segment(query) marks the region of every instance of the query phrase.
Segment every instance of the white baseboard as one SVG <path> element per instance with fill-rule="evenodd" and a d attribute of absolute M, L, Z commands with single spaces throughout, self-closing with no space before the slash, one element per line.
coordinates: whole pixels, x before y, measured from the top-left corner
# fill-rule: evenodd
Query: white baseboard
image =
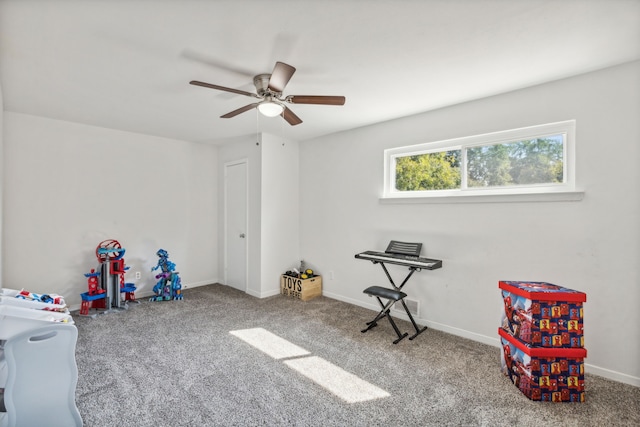
<path fill-rule="evenodd" d="M 278 289 L 274 289 L 276 290 L 271 290 L 263 292 L 257 292 L 253 290 L 249 290 L 246 292 L 247 294 L 260 299 L 269 297 L 274 296 L 280 294 L 280 290 Z"/>
<path fill-rule="evenodd" d="M 191 283 L 183 284 L 183 289 L 186 289 L 196 287 L 204 286 L 212 284 L 220 283 L 219 279 L 210 279 L 212 280 L 208 280 L 196 282 Z"/>
<path fill-rule="evenodd" d="M 209 280 L 190 283 L 186 284 L 182 284 L 182 289 L 186 289 L 218 283 L 218 279 L 214 279 L 213 281 Z M 136 291 L 135 295 L 137 299 L 144 299 L 152 297 L 155 293 L 150 289 L 143 289 L 145 290 Z M 81 305 L 79 304 L 69 305 L 69 311 L 73 313 L 74 312 L 79 312 Z"/>
<path fill-rule="evenodd" d="M 424 325 L 430 328 L 474 341 L 493 346 L 497 348 L 501 346 L 499 337 L 492 337 L 451 326 L 431 321 L 414 316 L 414 320 L 420 325 Z M 618 382 L 640 387 L 640 378 L 590 364 L 584 363 L 585 371 L 591 374 L 603 377 Z M 343 296 L 330 293 L 323 291 L 323 296 L 379 312 L 380 308 L 376 303 L 368 304 L 361 301 L 343 297 Z M 393 316 L 408 321 L 410 321 L 406 313 L 398 312 L 394 312 Z M 496 330 L 499 325 L 496 325 Z"/>
<path fill-rule="evenodd" d="M 604 368 L 585 363 L 585 371 L 591 374 L 599 376 L 615 381 L 635 386 L 640 388 L 640 378 Z"/>
<path fill-rule="evenodd" d="M 425 325 L 430 328 L 474 341 L 500 348 L 500 339 L 497 337 L 492 337 L 448 325 L 419 318 L 414 316 L 414 320 L 420 325 Z M 585 363 L 585 371 L 591 374 L 603 377 L 618 382 L 640 387 L 640 378 L 594 365 Z M 374 311 L 379 311 L 380 307 L 376 303 L 369 304 L 364 302 L 328 292 L 323 291 L 323 296 Z M 279 294 L 279 289 L 275 289 L 267 292 L 259 293 L 247 290 L 247 294 L 259 298 L 265 298 Z M 208 285 L 214 283 L 220 283 L 217 281 L 202 281 L 183 285 L 184 289 Z M 145 292 L 140 294 L 136 293 L 136 298 L 140 299 L 149 298 L 155 294 L 152 292 Z M 400 312 L 394 312 L 394 317 L 409 321 L 408 315 Z M 79 311 L 81 305 L 74 305 L 69 308 L 71 312 Z"/>

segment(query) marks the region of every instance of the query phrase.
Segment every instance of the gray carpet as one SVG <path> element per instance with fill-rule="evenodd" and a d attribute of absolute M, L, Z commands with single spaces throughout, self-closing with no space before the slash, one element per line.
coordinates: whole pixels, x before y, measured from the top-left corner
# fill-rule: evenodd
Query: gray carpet
<path fill-rule="evenodd" d="M 379 326 L 364 334 L 359 331 L 376 314 L 372 311 L 323 297 L 304 302 L 280 296 L 258 299 L 221 285 L 210 285 L 184 290 L 185 301 L 155 302 L 142 301 L 126 310 L 99 315 L 94 318 L 74 316 L 79 333 L 76 352 L 79 375 L 76 396 L 77 403 L 86 427 L 117 426 L 412 426 L 640 426 L 640 389 L 587 374 L 585 378 L 587 391 L 585 403 L 551 403 L 531 402 L 500 371 L 500 349 L 429 329 L 413 341 L 405 339 L 397 345 L 392 344 L 393 332 L 386 318 Z M 349 403 L 291 368 L 282 359 L 277 360 L 235 336 L 229 331 L 263 328 L 389 393 L 389 397 L 353 403 Z M 410 330 L 410 323 L 399 321 L 401 330 Z"/>

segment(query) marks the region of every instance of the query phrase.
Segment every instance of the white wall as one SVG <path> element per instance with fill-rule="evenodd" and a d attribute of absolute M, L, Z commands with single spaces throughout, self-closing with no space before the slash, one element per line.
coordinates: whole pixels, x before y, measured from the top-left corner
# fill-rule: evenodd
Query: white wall
<path fill-rule="evenodd" d="M 423 255 L 444 260 L 443 269 L 415 274 L 405 290 L 420 303 L 419 323 L 495 345 L 502 305 L 497 280 L 528 280 L 547 281 L 587 293 L 584 321 L 587 371 L 640 386 L 640 289 L 638 269 L 640 254 L 640 197 L 638 191 L 639 171 L 640 63 L 636 62 L 609 69 L 309 141 L 300 144 L 301 180 L 301 257 L 315 264 L 324 277 L 324 295 L 377 310 L 377 304 L 361 292 L 367 286 L 388 284 L 380 267 L 354 258 L 354 254 L 366 250 L 383 250 L 390 239 L 424 242 Z M 382 204 L 383 149 L 560 121 L 577 119 L 577 185 L 586 192 L 582 202 L 430 204 Z M 390 267 L 390 272 L 399 279 L 407 270 Z"/>
<path fill-rule="evenodd" d="M 299 143 L 263 133 L 262 144 L 262 204 L 261 208 L 262 230 L 261 252 L 262 256 L 262 296 L 275 295 L 279 293 L 280 275 L 289 269 L 299 266 Z"/>
<path fill-rule="evenodd" d="M 282 139 L 269 134 L 260 134 L 257 142 L 255 136 L 233 139 L 220 146 L 219 158 L 220 178 L 219 193 L 224 194 L 224 180 L 223 176 L 225 163 L 244 159 L 248 159 L 249 189 L 247 244 L 248 248 L 248 294 L 262 298 L 279 293 L 279 275 L 299 262 L 299 225 L 298 146 L 297 142 Z M 221 202 L 219 214 L 219 235 L 224 236 L 224 207 Z M 220 271 L 224 270 L 224 243 L 221 238 L 219 259 Z"/>
<path fill-rule="evenodd" d="M 223 202 L 224 194 L 224 164 L 230 162 L 246 159 L 248 169 L 248 229 L 246 233 L 248 266 L 247 289 L 248 294 L 259 297 L 261 293 L 261 221 L 260 217 L 261 195 L 261 148 L 259 139 L 255 135 L 242 138 L 232 139 L 219 147 L 219 180 L 218 191 L 220 196 L 218 233 L 219 237 L 219 255 L 220 283 L 224 283 L 224 223 L 225 207 Z"/>
<path fill-rule="evenodd" d="M 282 243 L 282 235 L 296 232 L 294 207 L 287 228 L 277 215 L 290 206 L 273 202 L 295 190 L 295 180 L 285 183 L 282 165 L 295 158 L 295 143 L 278 149 L 277 140 L 266 137 L 265 157 L 270 159 L 264 174 L 262 154 L 253 137 L 221 148 L 75 124 L 4 111 L 3 124 L 3 287 L 64 294 L 70 304 L 79 304 L 79 294 L 87 288 L 83 274 L 96 265 L 94 250 L 101 239 L 117 238 L 127 250 L 128 282 L 135 271 L 141 271 L 140 291 L 149 293 L 154 281 L 149 271 L 156 262 L 155 250 L 167 248 L 187 287 L 221 281 L 222 255 L 218 248 L 221 219 L 216 190 L 221 193 L 219 166 L 242 155 L 250 160 L 250 203 L 260 214 L 250 216 L 250 230 L 256 244 L 249 257 L 257 262 L 250 272 L 250 293 L 262 297 L 272 292 L 272 276 L 291 266 L 272 251 L 287 249 L 294 263 L 301 258 L 324 276 L 324 295 L 375 309 L 376 305 L 361 293 L 366 285 L 387 283 L 379 267 L 353 258 L 355 253 L 369 249 L 383 249 L 390 239 L 424 242 L 424 255 L 444 259 L 444 269 L 417 274 L 408 286 L 410 297 L 420 300 L 420 322 L 494 345 L 502 305 L 496 283 L 499 279 L 548 281 L 586 292 L 585 329 L 588 371 L 640 386 L 640 315 L 637 308 L 640 297 L 638 262 L 640 251 L 638 176 L 640 99 L 638 81 L 639 62 L 306 142 L 299 145 L 299 251 Z M 577 183 L 587 193 L 580 202 L 465 204 L 381 204 L 383 152 L 384 148 L 465 136 L 569 119 L 577 119 Z M 261 203 L 263 188 L 271 207 L 265 212 Z M 275 244 L 262 241 L 262 224 L 274 227 L 263 234 Z M 390 268 L 398 278 L 406 270 Z"/>
<path fill-rule="evenodd" d="M 3 188 L 4 171 L 3 166 L 4 162 L 2 159 L 4 159 L 3 149 L 4 145 L 3 141 L 4 137 L 3 127 L 4 117 L 4 110 L 2 90 L 2 86 L 0 85 L 0 288 L 4 287 L 3 286 L 3 253 L 2 249 L 3 235 Z"/>
<path fill-rule="evenodd" d="M 95 255 L 96 246 L 103 240 L 111 238 L 118 240 L 126 250 L 125 261 L 130 268 L 126 276 L 127 282 L 137 282 L 139 295 L 151 294 L 155 280 L 150 270 L 157 262 L 156 250 L 166 248 L 186 287 L 213 283 L 219 280 L 218 266 L 217 207 L 217 148 L 213 146 L 159 138 L 9 112 L 4 113 L 4 187 L 3 286 L 7 288 L 62 294 L 71 306 L 80 306 L 80 294 L 88 289 L 85 274 L 98 265 Z M 134 280 L 136 270 L 142 273 L 141 281 Z"/>

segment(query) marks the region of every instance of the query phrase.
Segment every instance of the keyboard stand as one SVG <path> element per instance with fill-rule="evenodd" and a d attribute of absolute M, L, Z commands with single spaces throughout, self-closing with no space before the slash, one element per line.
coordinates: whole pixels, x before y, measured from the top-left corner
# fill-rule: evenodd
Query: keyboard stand
<path fill-rule="evenodd" d="M 394 288 L 395 289 L 400 291 L 404 287 L 407 282 L 416 271 L 421 271 L 421 269 L 416 267 L 409 267 L 409 272 L 398 288 L 396 286 L 384 263 L 383 262 L 379 262 L 385 273 L 389 281 Z M 409 340 L 413 340 L 420 334 L 428 328 L 427 326 L 420 328 L 416 323 L 403 298 L 401 301 L 402 305 L 412 324 L 415 330 L 415 334 L 409 337 Z"/>
<path fill-rule="evenodd" d="M 398 337 L 399 338 L 392 343 L 396 344 L 409 334 L 407 333 L 401 334 L 397 326 L 390 315 L 390 311 L 392 307 L 396 302 L 400 301 L 415 330 L 415 334 L 409 337 L 411 341 L 428 328 L 426 326 L 419 328 L 415 321 L 404 300 L 407 295 L 401 290 L 416 271 L 422 271 L 417 267 L 409 267 L 409 272 L 400 285 L 401 286 L 397 286 L 387 269 L 383 261 L 371 261 L 375 264 L 380 264 L 384 271 L 392 287 L 392 289 L 377 286 L 373 286 L 366 289 L 363 292 L 371 296 L 375 296 L 380 304 L 382 308 L 376 317 L 371 321 L 367 323 L 368 327 L 361 331 L 364 333 L 376 326 L 378 321 L 385 317 L 388 318 Z M 388 299 L 386 304 L 382 302 L 381 298 Z"/>
<path fill-rule="evenodd" d="M 400 301 L 416 332 L 408 340 L 412 340 L 427 329 L 427 326 L 420 328 L 416 323 L 404 300 L 407 295 L 402 289 L 415 272 L 423 269 L 434 270 L 442 267 L 442 261 L 437 259 L 421 258 L 420 254 L 422 247 L 422 243 L 403 242 L 391 240 L 384 253 L 373 251 L 367 251 L 354 255 L 358 259 L 368 260 L 375 264 L 380 264 L 392 288 L 385 288 L 378 286 L 372 286 L 364 290 L 363 292 L 378 299 L 382 309 L 372 321 L 367 323 L 368 327 L 360 332 L 366 332 L 377 325 L 378 321 L 385 317 L 389 319 L 398 337 L 394 344 L 406 337 L 409 333 L 401 334 L 397 326 L 390 315 L 390 310 L 394 304 Z M 410 271 L 398 287 L 388 271 L 385 262 L 396 265 L 407 266 Z M 382 299 L 387 299 L 386 303 L 382 303 Z"/>

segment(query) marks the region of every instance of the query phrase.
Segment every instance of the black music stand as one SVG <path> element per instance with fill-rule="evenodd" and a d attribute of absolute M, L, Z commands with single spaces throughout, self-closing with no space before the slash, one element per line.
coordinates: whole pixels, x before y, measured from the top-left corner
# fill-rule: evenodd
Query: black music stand
<path fill-rule="evenodd" d="M 402 289 L 413 274 L 422 269 L 418 267 L 410 266 L 408 274 L 399 286 L 396 285 L 382 260 L 371 260 L 375 264 L 380 264 L 393 288 L 386 288 L 379 286 L 372 286 L 362 291 L 370 296 L 375 296 L 381 306 L 381 310 L 373 320 L 367 323 L 367 327 L 360 332 L 364 333 L 376 326 L 378 321 L 387 316 L 398 338 L 392 342 L 396 344 L 408 335 L 408 333 L 401 334 L 396 324 L 390 314 L 390 310 L 396 302 L 400 301 L 416 332 L 408 340 L 412 340 L 425 330 L 427 326 L 420 328 L 416 323 L 404 300 L 407 295 Z M 422 243 L 411 243 L 391 241 L 384 253 L 412 257 L 419 257 L 422 247 Z M 387 303 L 383 303 L 382 299 L 386 299 Z"/>

